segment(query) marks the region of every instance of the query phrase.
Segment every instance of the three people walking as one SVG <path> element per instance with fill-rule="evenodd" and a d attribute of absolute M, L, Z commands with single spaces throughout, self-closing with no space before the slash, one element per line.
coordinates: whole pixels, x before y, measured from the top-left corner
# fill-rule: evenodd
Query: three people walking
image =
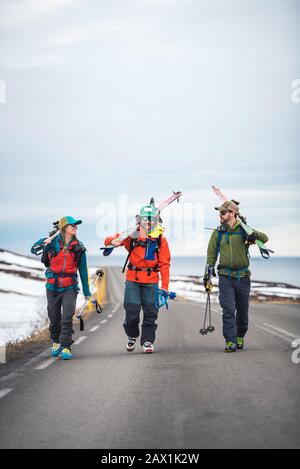
<path fill-rule="evenodd" d="M 129 252 L 123 271 L 127 268 L 124 299 L 125 319 L 123 325 L 127 340 L 126 348 L 128 352 L 134 351 L 138 337 L 144 353 L 153 353 L 156 335 L 159 306 L 159 281 L 163 295 L 168 295 L 171 257 L 168 242 L 164 234 L 160 212 L 152 203 L 141 208 L 136 220 L 136 230 L 129 235 L 122 236 L 118 233 L 105 239 L 105 246 L 113 248 L 122 246 Z M 249 294 L 251 288 L 248 251 L 249 245 L 259 241 L 264 243 L 269 240 L 266 234 L 253 230 L 251 236 L 247 234 L 239 220 L 239 205 L 233 201 L 227 201 L 215 209 L 219 211 L 220 225 L 212 234 L 207 249 L 206 277 L 214 276 L 217 259 L 220 258 L 217 269 L 219 277 L 219 299 L 223 314 L 223 334 L 226 342 L 225 352 L 233 352 L 244 347 L 244 339 L 248 329 Z M 57 358 L 60 354 L 63 360 L 72 358 L 71 347 L 73 343 L 73 319 L 78 291 L 78 270 L 81 279 L 83 294 L 87 300 L 91 297 L 88 280 L 87 262 L 84 245 L 77 239 L 77 227 L 83 222 L 67 215 L 58 221 L 59 234 L 53 238 L 43 238 L 36 242 L 31 250 L 35 253 L 35 245 L 43 246 L 42 260 L 47 268 L 46 273 L 46 287 L 50 334 L 52 341 L 52 355 Z M 143 310 L 143 320 L 139 319 Z"/>

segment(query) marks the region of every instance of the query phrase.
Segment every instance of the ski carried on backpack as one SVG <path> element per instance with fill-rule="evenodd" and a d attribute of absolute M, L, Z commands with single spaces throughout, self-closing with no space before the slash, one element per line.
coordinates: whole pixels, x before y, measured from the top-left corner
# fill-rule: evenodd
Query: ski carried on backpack
<path fill-rule="evenodd" d="M 173 192 L 173 195 L 159 205 L 157 209 L 157 214 L 159 214 L 162 210 L 175 201 L 179 202 L 179 198 L 182 196 L 182 192 L 178 191 L 179 192 Z M 132 227 L 125 231 L 121 233 L 121 234 L 117 240 L 122 242 L 123 241 L 132 235 L 137 231 L 139 225 L 136 225 L 134 228 Z M 108 246 L 99 248 L 103 251 L 103 256 L 109 256 L 115 248 L 115 246 L 111 245 Z"/>
<path fill-rule="evenodd" d="M 263 258 L 268 259 L 269 259 L 270 253 L 274 253 L 275 252 L 267 248 L 263 242 L 259 240 L 255 240 L 255 243 L 258 247 Z M 238 219 L 242 227 L 245 231 L 248 236 L 251 236 L 254 232 L 254 230 L 243 220 L 241 216 L 237 215 Z M 222 193 L 220 189 L 212 185 L 212 189 L 222 202 L 226 202 L 230 200 Z"/>
<path fill-rule="evenodd" d="M 43 251 L 45 247 L 45 243 L 43 242 L 44 243 L 35 243 L 30 251 L 34 254 L 38 256 L 38 255 L 42 254 Z M 61 233 L 59 229 L 58 228 L 58 221 L 57 221 L 53 223 L 53 228 L 49 235 L 48 239 L 51 241 L 54 239 Z M 44 242 L 45 241 L 47 238 L 44 238 Z"/>

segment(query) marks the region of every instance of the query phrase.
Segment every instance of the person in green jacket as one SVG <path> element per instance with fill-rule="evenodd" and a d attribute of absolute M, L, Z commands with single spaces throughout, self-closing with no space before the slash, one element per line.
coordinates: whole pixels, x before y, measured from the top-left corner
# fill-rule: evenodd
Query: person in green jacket
<path fill-rule="evenodd" d="M 268 241 L 267 235 L 254 230 L 252 235 L 248 236 L 238 221 L 239 209 L 238 205 L 232 201 L 227 201 L 220 207 L 215 207 L 219 212 L 221 225 L 217 229 L 213 231 L 208 247 L 207 254 L 206 275 L 215 276 L 215 272 L 214 268 L 218 258 L 220 256 L 219 264 L 217 268 L 219 277 L 219 298 L 220 304 L 223 310 L 223 333 L 226 343 L 225 352 L 234 352 L 238 349 L 243 349 L 244 345 L 244 338 L 248 329 L 248 321 L 249 299 L 251 284 L 250 279 L 251 273 L 249 269 L 249 258 L 248 251 L 249 245 L 254 243 L 257 239 L 264 243 Z"/>

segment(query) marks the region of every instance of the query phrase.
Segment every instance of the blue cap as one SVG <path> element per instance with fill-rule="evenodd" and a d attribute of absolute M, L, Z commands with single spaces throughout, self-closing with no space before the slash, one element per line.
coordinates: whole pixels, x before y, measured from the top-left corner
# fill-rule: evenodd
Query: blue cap
<path fill-rule="evenodd" d="M 65 216 L 60 219 L 58 224 L 59 230 L 63 230 L 67 225 L 73 225 L 71 224 L 78 225 L 82 223 L 82 220 L 77 220 L 70 216 Z"/>

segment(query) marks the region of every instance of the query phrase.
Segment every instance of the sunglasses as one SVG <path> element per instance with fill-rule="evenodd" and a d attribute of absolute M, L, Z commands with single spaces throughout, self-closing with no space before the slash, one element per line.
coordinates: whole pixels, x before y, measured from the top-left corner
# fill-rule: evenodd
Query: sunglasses
<path fill-rule="evenodd" d="M 151 223 L 156 221 L 157 220 L 152 218 L 150 219 L 147 217 L 141 217 L 141 220 L 147 222 L 147 221 Z"/>
<path fill-rule="evenodd" d="M 232 213 L 232 211 L 228 210 L 220 210 L 220 214 L 222 215 L 226 215 L 228 213 Z"/>
<path fill-rule="evenodd" d="M 74 228 L 78 228 L 78 225 L 76 224 L 70 224 L 70 226 Z"/>

